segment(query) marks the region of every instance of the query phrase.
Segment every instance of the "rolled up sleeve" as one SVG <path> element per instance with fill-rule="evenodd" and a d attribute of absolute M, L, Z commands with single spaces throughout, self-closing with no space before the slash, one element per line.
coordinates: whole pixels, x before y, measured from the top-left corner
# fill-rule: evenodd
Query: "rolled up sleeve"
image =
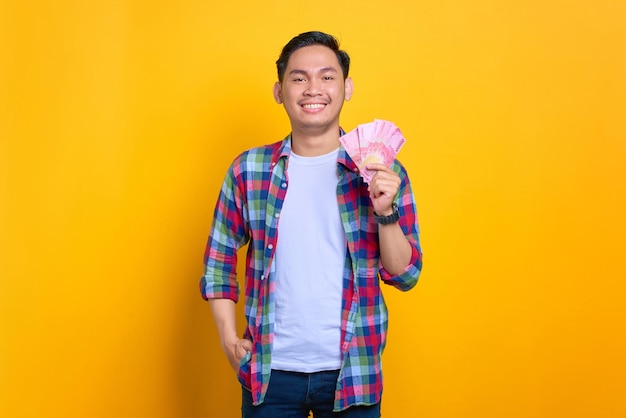
<path fill-rule="evenodd" d="M 237 184 L 233 165 L 228 171 L 215 206 L 213 222 L 205 251 L 205 272 L 200 281 L 200 291 L 204 300 L 224 298 L 237 302 L 239 297 L 239 285 L 237 279 L 237 250 L 248 242 L 249 236 L 247 224 L 245 220 L 242 194 Z"/>
<path fill-rule="evenodd" d="M 416 285 L 422 269 L 422 253 L 416 203 L 414 197 L 412 187 L 405 169 L 398 161 L 392 166 L 399 175 L 401 179 L 401 184 L 398 192 L 397 199 L 398 210 L 400 217 L 398 222 L 411 246 L 412 251 L 410 261 L 403 273 L 396 275 L 389 274 L 385 269 L 381 267 L 380 272 L 381 280 L 385 283 L 403 291 L 408 291 Z"/>

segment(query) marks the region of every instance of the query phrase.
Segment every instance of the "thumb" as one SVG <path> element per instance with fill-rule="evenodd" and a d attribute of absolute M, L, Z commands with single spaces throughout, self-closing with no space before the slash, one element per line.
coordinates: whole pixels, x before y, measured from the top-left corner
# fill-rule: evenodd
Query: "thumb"
<path fill-rule="evenodd" d="M 253 346 L 252 341 L 251 341 L 247 339 L 243 339 L 242 342 L 242 347 L 247 351 L 252 351 Z"/>

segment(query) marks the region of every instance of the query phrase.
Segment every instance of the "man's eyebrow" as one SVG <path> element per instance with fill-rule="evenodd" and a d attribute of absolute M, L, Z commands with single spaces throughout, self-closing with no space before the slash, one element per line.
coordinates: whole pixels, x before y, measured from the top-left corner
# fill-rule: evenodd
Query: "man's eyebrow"
<path fill-rule="evenodd" d="M 316 71 L 317 73 L 321 73 L 332 72 L 337 73 L 338 71 L 336 68 L 332 67 L 324 67 L 317 70 Z M 294 69 L 289 72 L 290 75 L 297 75 L 299 74 L 304 75 L 308 75 L 308 71 L 298 69 Z"/>

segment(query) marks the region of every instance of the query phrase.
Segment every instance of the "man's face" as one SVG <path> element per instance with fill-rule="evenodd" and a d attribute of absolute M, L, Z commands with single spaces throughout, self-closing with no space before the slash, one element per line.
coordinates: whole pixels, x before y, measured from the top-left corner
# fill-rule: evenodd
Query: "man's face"
<path fill-rule="evenodd" d="M 349 100 L 352 94 L 352 81 L 349 77 L 344 82 L 342 70 L 336 55 L 330 48 L 320 45 L 311 45 L 297 50 L 290 56 L 282 83 L 277 82 L 274 87 L 274 96 L 277 103 L 283 104 L 290 120 L 293 130 L 300 133 L 313 134 L 326 132 L 330 129 L 339 129 L 339 116 L 344 100 Z"/>

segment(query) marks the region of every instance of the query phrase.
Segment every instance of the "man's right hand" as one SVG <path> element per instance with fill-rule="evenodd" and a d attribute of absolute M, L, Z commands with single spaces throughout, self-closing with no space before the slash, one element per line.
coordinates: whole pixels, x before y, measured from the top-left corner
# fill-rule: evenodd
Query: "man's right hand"
<path fill-rule="evenodd" d="M 236 371 L 238 371 L 242 358 L 246 356 L 246 354 L 252 351 L 253 344 L 250 340 L 238 338 L 236 337 L 230 341 L 226 341 L 222 342 L 222 347 L 230 363 L 232 368 Z"/>
<path fill-rule="evenodd" d="M 226 355 L 232 367 L 235 371 L 239 370 L 240 361 L 247 353 L 252 351 L 253 345 L 251 340 L 238 338 L 235 314 L 235 302 L 229 299 L 210 299 L 209 303 L 211 307 L 220 338 L 222 348 Z"/>

